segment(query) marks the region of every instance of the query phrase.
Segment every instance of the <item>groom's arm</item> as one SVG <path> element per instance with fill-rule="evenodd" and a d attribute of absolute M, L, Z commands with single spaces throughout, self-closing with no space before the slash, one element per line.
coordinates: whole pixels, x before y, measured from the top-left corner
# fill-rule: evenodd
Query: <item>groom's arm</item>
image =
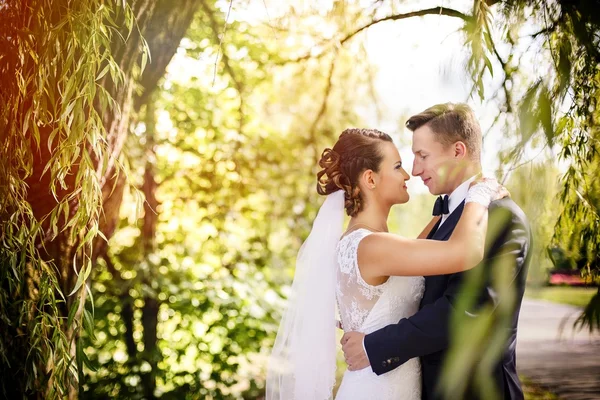
<path fill-rule="evenodd" d="M 422 356 L 440 351 L 448 348 L 450 339 L 449 321 L 453 311 L 457 311 L 455 305 L 459 295 L 463 278 L 465 273 L 457 273 L 449 276 L 448 284 L 443 296 L 433 303 L 425 306 L 413 316 L 400 320 L 398 324 L 391 325 L 365 336 L 364 341 L 365 349 L 373 371 L 379 375 L 394 369 L 411 358 Z M 490 253 L 478 268 L 490 268 L 498 258 L 510 257 L 515 266 L 513 276 L 517 277 L 519 270 L 525 266 L 525 258 L 529 245 L 529 230 L 526 221 L 508 207 L 510 216 L 490 247 Z M 497 298 L 490 299 L 488 282 L 482 288 L 478 296 L 481 301 L 490 301 L 498 302 Z"/>
<path fill-rule="evenodd" d="M 364 337 L 364 345 L 372 369 L 378 376 L 394 369 L 410 359 L 439 351 L 448 347 L 449 341 L 448 329 L 449 317 L 454 310 L 454 306 L 464 273 L 458 273 L 450 276 L 448 286 L 443 296 L 434 303 L 425 306 L 411 317 L 401 319 L 397 324 L 389 325 Z"/>

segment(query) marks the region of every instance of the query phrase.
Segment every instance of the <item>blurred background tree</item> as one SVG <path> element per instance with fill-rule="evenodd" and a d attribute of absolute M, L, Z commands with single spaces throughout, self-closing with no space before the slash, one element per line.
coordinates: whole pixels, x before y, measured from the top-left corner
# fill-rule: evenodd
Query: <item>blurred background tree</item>
<path fill-rule="evenodd" d="M 303 64 L 282 62 L 272 43 L 263 39 L 272 34 L 271 29 L 233 20 L 225 24 L 226 12 L 202 3 L 155 97 L 147 105 L 126 146 L 131 179 L 145 196 L 143 217 L 135 219 L 134 204 L 122 209 L 121 228 L 109 243 L 109 251 L 94 271 L 92 290 L 95 300 L 96 328 L 85 344 L 93 366 L 85 385 L 87 398 L 231 398 L 241 395 L 255 399 L 262 391 L 265 362 L 281 315 L 285 288 L 293 271 L 295 253 L 306 236 L 318 205 L 314 197 L 316 161 L 321 151 L 346 124 L 359 123 L 352 111 L 358 104 L 355 94 L 365 79 L 359 74 L 361 63 L 350 63 L 350 54 L 344 53 Z M 225 25 L 228 33 L 222 45 L 220 36 Z M 214 75 L 215 63 L 219 54 L 217 67 L 221 73 Z M 332 82 L 345 82 L 333 89 Z"/>
<path fill-rule="evenodd" d="M 531 278 L 540 283 L 552 265 L 546 247 L 561 248 L 571 267 L 598 283 L 599 187 L 593 178 L 598 170 L 598 18 L 593 1 L 464 1 L 460 9 L 380 0 L 366 6 L 357 0 L 335 1 L 309 8 L 291 1 L 276 4 L 198 0 L 173 3 L 165 0 L 48 2 L 40 0 L 0 4 L 1 135 L 0 280 L 0 372 L 4 397 L 81 398 L 259 398 L 263 392 L 265 362 L 275 334 L 293 272 L 295 254 L 308 233 L 320 201 L 313 192 L 317 158 L 345 127 L 365 125 L 364 109 L 379 111 L 374 85 L 376 70 L 369 62 L 364 37 L 371 26 L 428 16 L 458 20 L 466 49 L 465 68 L 471 76 L 471 99 L 488 102 L 499 110 L 495 125 L 504 127 L 506 147 L 500 150 L 498 174 L 530 217 L 536 235 Z M 429 219 L 431 196 L 421 194 L 394 210 L 389 225 L 398 233 L 414 237 Z M 581 321 L 598 328 L 598 295 L 594 296 Z M 541 60 L 533 71 L 525 64 L 533 58 Z M 531 160 L 526 157 L 538 149 L 544 158 Z"/>

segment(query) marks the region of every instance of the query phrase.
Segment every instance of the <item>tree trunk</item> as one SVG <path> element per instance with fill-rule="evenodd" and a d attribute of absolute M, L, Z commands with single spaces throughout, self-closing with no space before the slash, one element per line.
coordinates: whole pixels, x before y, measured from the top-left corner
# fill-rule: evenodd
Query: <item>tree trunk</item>
<path fill-rule="evenodd" d="M 112 54 L 124 74 L 123 82 L 115 86 L 107 73 L 99 82 L 117 103 L 118 109 L 103 111 L 102 120 L 106 133 L 106 160 L 93 160 L 99 173 L 104 162 L 108 167 L 100 178 L 103 210 L 100 219 L 100 229 L 107 238 L 111 237 L 116 227 L 125 184 L 125 177 L 123 173 L 116 175 L 116 162 L 121 153 L 131 125 L 136 120 L 136 112 L 145 97 L 152 93 L 176 50 L 198 7 L 197 0 L 186 0 L 175 2 L 168 0 L 134 0 L 129 2 L 136 20 L 139 34 L 135 28 L 124 43 L 117 34 L 113 36 Z M 70 353 L 74 358 L 82 322 L 83 306 L 86 291 L 84 285 L 73 296 L 67 296 L 74 289 L 77 278 L 75 270 L 80 271 L 82 262 L 76 254 L 79 243 L 71 238 L 72 228 L 62 229 L 75 214 L 80 204 L 78 196 L 69 201 L 69 214 L 59 219 L 59 234 L 51 239 L 49 218 L 41 228 L 46 232 L 38 246 L 42 259 L 49 263 L 57 278 L 59 287 L 66 300 L 59 311 L 60 318 L 51 329 L 59 329 L 66 337 Z M 45 217 L 67 193 L 73 193 L 77 166 L 71 166 L 70 175 L 66 180 L 67 187 L 60 191 L 56 199 L 51 192 L 50 174 L 43 172 L 53 155 L 46 144 L 51 133 L 51 128 L 42 128 L 39 133 L 41 146 L 37 147 L 32 138 L 33 172 L 25 181 L 28 186 L 26 201 L 30 204 L 34 216 L 38 221 Z M 48 6 L 46 2 L 32 0 L 13 6 L 6 4 L 9 10 L 0 10 L 10 16 L 10 12 L 25 13 L 12 21 L 17 21 L 16 30 L 30 31 L 33 24 L 37 23 L 35 9 Z M 9 374 L 27 374 L 33 362 L 38 373 L 44 375 L 51 366 L 29 357 L 13 357 L 9 367 L 0 359 L 2 376 Z M 31 289 L 25 292 L 12 289 L 15 304 L 21 300 L 31 300 L 38 295 L 40 271 L 31 270 L 27 283 Z M 49 398 L 55 382 L 49 382 L 44 387 L 26 388 L 20 385 L 13 393 L 32 398 Z M 143 40 L 139 33 L 146 39 L 152 58 L 140 79 L 137 72 Z M 15 322 L 25 320 L 34 321 L 39 313 L 45 313 L 44 309 L 28 310 L 25 316 L 21 308 L 21 315 L 15 314 Z M 92 260 L 106 253 L 107 244 L 102 239 L 96 239 L 93 246 Z M 16 341 L 10 342 L 22 347 L 11 349 L 16 354 L 27 355 L 29 343 Z M 56 6 L 56 12 L 76 7 L 80 0 L 72 0 Z M 69 29 L 68 25 L 57 28 L 50 18 L 42 28 L 36 24 L 36 29 Z M 16 76 L 35 77 L 35 70 L 15 70 Z M 78 391 L 77 384 L 73 381 L 68 392 L 68 398 L 75 399 Z M 77 307 L 72 323 L 67 327 L 67 318 L 72 307 Z M 140 100 L 134 92 L 136 85 L 144 89 Z M 41 342 L 53 332 L 38 332 Z M 89 54 L 78 54 L 79 60 L 84 64 Z M 17 376 L 15 382 L 27 382 L 26 376 L 22 379 Z M 63 88 L 52 87 L 53 92 L 60 93 Z M 1 345 L 6 345 L 6 336 L 3 336 Z M 124 26 L 122 19 L 116 21 L 119 26 Z M 123 36 L 127 37 L 126 29 L 122 28 Z M 0 42 L 8 37 L 0 35 Z M 61 107 L 59 103 L 47 107 Z M 3 126 L 8 122 L 2 118 Z"/>
<path fill-rule="evenodd" d="M 158 202 L 156 196 L 157 183 L 155 177 L 156 154 L 155 149 L 155 130 L 156 120 L 153 96 L 149 96 L 146 111 L 146 117 L 145 152 L 146 162 L 142 189 L 145 197 L 144 208 L 144 220 L 142 228 L 142 235 L 143 257 L 146 257 L 148 264 L 152 264 L 147 257 L 156 251 L 156 231 L 158 219 Z M 157 343 L 157 332 L 159 304 L 157 296 L 148 294 L 144 298 L 144 305 L 142 309 L 142 319 L 144 347 L 144 358 L 150 365 L 150 371 L 142 375 L 142 382 L 146 399 L 155 399 L 154 393 L 156 386 L 156 379 L 157 365 L 160 355 Z M 150 280 L 144 279 L 146 285 Z"/>

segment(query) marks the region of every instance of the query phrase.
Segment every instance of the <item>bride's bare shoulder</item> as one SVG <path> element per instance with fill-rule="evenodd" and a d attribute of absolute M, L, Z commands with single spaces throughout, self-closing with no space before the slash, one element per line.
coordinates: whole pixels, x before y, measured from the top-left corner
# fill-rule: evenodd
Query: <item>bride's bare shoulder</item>
<path fill-rule="evenodd" d="M 373 232 L 373 233 L 364 238 L 359 244 L 358 250 L 359 262 L 362 258 L 365 263 L 376 260 L 380 257 L 384 257 L 388 250 L 393 248 L 399 250 L 405 245 L 409 244 L 412 240 L 397 234 L 385 232 Z"/>

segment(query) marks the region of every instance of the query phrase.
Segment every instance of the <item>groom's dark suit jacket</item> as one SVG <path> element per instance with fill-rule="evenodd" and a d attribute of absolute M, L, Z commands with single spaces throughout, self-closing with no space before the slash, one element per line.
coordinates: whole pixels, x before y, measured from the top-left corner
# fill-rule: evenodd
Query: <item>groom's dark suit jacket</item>
<path fill-rule="evenodd" d="M 426 277 L 426 288 L 420 306 L 420 310 L 413 316 L 400 320 L 398 324 L 388 326 L 366 336 L 364 343 L 373 370 L 378 376 L 396 368 L 411 358 L 420 357 L 422 367 L 423 399 L 427 400 L 442 399 L 441 395 L 437 389 L 443 362 L 450 343 L 449 321 L 453 312 L 459 311 L 455 306 L 464 276 L 475 270 L 454 274 Z M 512 275 L 512 283 L 516 297 L 510 328 L 509 336 L 505 344 L 503 355 L 495 366 L 492 378 L 496 385 L 498 392 L 503 399 L 524 399 L 516 369 L 516 353 L 517 322 L 524 291 L 531 244 L 531 235 L 529 225 L 523 212 L 509 197 L 490 204 L 488 233 L 493 232 L 492 222 L 498 215 L 502 215 L 504 223 L 495 238 L 487 237 L 487 251 L 483 261 L 475 268 L 484 270 L 485 282 L 482 286 L 476 301 L 478 305 L 489 304 L 495 305 L 502 301 L 492 284 L 490 275 L 494 259 L 508 257 L 513 268 Z M 444 223 L 435 226 L 428 238 L 444 241 L 449 239 L 462 213 L 464 206 L 464 202 L 449 215 Z M 475 399 L 474 391 L 469 389 L 465 398 Z M 468 310 L 475 319 L 477 310 Z"/>

